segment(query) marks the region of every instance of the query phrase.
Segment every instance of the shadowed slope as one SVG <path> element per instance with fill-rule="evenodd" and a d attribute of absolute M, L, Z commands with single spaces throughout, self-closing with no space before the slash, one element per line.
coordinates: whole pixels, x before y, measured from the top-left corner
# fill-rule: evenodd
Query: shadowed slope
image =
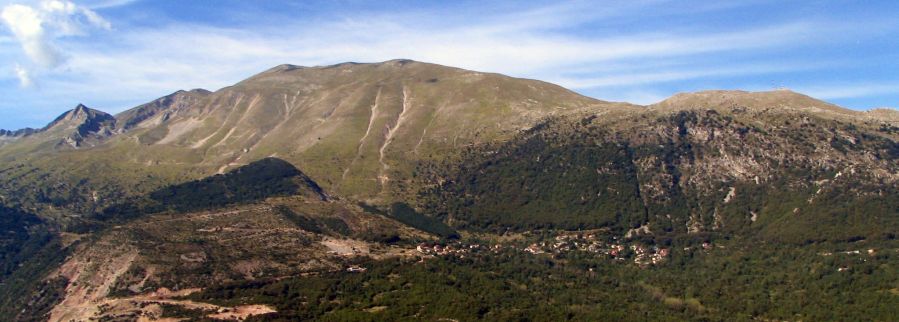
<path fill-rule="evenodd" d="M 194 181 L 162 188 L 137 201 L 107 208 L 103 212 L 103 218 L 132 218 L 142 215 L 165 211 L 182 212 L 216 208 L 234 204 L 260 201 L 270 197 L 300 195 L 325 201 L 329 198 L 314 181 L 286 161 L 274 158 L 265 158 L 225 173 Z"/>

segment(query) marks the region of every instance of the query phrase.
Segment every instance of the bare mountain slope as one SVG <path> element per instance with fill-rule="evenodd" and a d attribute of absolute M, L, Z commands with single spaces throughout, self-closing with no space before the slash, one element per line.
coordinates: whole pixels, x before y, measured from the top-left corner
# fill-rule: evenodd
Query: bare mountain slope
<path fill-rule="evenodd" d="M 42 154 L 0 152 L 7 160 L 0 168 L 14 178 L 0 183 L 11 192 L 22 191 L 28 185 L 45 186 L 47 179 L 78 193 L 62 195 L 50 190 L 43 199 L 57 200 L 59 205 L 79 205 L 87 209 L 122 194 L 142 193 L 164 184 L 199 178 L 270 156 L 281 158 L 301 167 L 327 189 L 344 196 L 388 200 L 413 174 L 415 166 L 421 160 L 441 159 L 455 154 L 459 147 L 505 139 L 546 117 L 590 109 L 629 109 L 632 105 L 602 102 L 547 83 L 405 60 L 369 64 L 348 63 L 322 67 L 278 66 L 239 83 L 212 93 L 203 91 L 179 92 L 117 115 L 115 133 L 93 149 L 80 151 L 53 151 Z"/>
<path fill-rule="evenodd" d="M 302 165 L 319 180 L 345 194 L 371 195 L 384 190 L 391 180 L 400 180 L 410 175 L 405 169 L 411 161 L 443 154 L 458 146 L 505 137 L 547 115 L 581 108 L 600 103 L 550 84 L 409 61 L 398 60 L 377 64 L 341 64 L 327 67 L 307 68 L 285 65 L 276 67 L 216 93 L 185 113 L 173 115 L 165 122 L 134 135 L 149 145 L 148 150 L 173 148 L 196 151 L 203 164 L 214 167 L 219 171 L 263 157 L 274 155 Z"/>
<path fill-rule="evenodd" d="M 203 89 L 196 89 L 188 91 L 181 90 L 153 101 L 117 114 L 116 118 L 119 124 L 118 131 L 125 131 L 130 130 L 139 125 L 146 127 L 158 124 L 168 119 L 172 114 L 184 108 L 188 108 L 212 93 Z"/>

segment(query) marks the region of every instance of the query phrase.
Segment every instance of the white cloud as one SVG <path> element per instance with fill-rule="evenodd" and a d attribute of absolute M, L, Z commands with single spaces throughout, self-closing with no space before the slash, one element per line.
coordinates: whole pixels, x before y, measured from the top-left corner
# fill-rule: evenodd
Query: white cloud
<path fill-rule="evenodd" d="M 84 27 L 95 27 L 103 29 L 111 29 L 111 24 L 95 12 L 90 9 L 78 6 L 71 2 L 63 0 L 45 0 L 40 3 L 41 11 L 46 24 L 54 28 L 57 32 L 57 36 L 85 35 Z"/>
<path fill-rule="evenodd" d="M 139 0 L 88 0 L 83 2 L 85 7 L 95 10 L 111 8 L 126 6 L 138 1 Z"/>
<path fill-rule="evenodd" d="M 597 77 L 583 76 L 575 78 L 562 77 L 549 79 L 555 83 L 573 89 L 581 89 L 601 87 L 613 87 L 652 84 L 702 78 L 716 78 L 751 75 L 763 75 L 813 69 L 825 67 L 824 64 L 791 63 L 787 64 L 751 64 L 715 66 L 702 66 L 668 67 L 653 71 L 644 71 L 631 69 L 609 73 L 604 76 Z M 832 67 L 833 62 L 825 65 Z"/>
<path fill-rule="evenodd" d="M 41 13 L 33 8 L 25 5 L 14 4 L 4 7 L 0 15 L 4 23 L 10 30 L 21 45 L 26 54 L 32 61 L 45 67 L 56 67 L 62 60 L 62 55 L 49 41 L 43 25 L 43 18 Z"/>
<path fill-rule="evenodd" d="M 160 17 L 160 24 L 149 27 L 124 25 L 117 21 L 115 36 L 86 42 L 60 40 L 56 42 L 68 58 L 64 67 L 40 73 L 41 92 L 60 100 L 83 101 L 111 112 L 122 110 L 177 90 L 201 87 L 213 90 L 230 85 L 264 69 L 283 63 L 313 66 L 349 61 L 374 62 L 398 58 L 407 58 L 476 70 L 554 81 L 575 89 L 588 89 L 599 98 L 650 104 L 669 95 L 668 90 L 651 85 L 689 79 L 758 75 L 819 68 L 782 61 L 758 54 L 830 41 L 835 37 L 853 37 L 851 32 L 836 34 L 830 31 L 845 25 L 815 20 L 741 25 L 732 29 L 713 28 L 703 25 L 678 24 L 675 28 L 645 27 L 627 20 L 634 29 L 605 31 L 569 32 L 586 24 L 601 24 L 607 19 L 664 20 L 663 13 L 652 12 L 642 5 L 648 1 L 606 3 L 601 8 L 589 2 L 523 10 L 504 15 L 485 13 L 451 13 L 420 11 L 384 13 L 343 14 L 328 18 L 278 20 L 277 15 L 267 16 L 263 22 L 236 25 L 235 29 L 177 22 Z M 53 38 L 83 34 L 91 28 L 110 28 L 109 22 L 93 12 L 63 1 L 47 2 L 26 8 L 46 14 L 38 16 L 46 44 L 54 45 Z M 129 4 L 129 0 L 113 0 L 84 5 L 90 8 Z"/>
<path fill-rule="evenodd" d="M 770 72 L 781 66 L 761 68 L 736 64 L 727 70 L 679 70 L 668 68 L 638 74 L 633 68 L 662 60 L 676 60 L 679 66 L 688 65 L 680 59 L 706 54 L 788 46 L 808 40 L 813 30 L 819 30 L 820 26 L 807 23 L 793 23 L 733 31 L 705 32 L 686 30 L 663 32 L 636 32 L 611 36 L 573 36 L 552 30 L 566 26 L 557 15 L 559 10 L 529 11 L 529 19 L 510 27 L 504 19 L 446 25 L 430 23 L 441 20 L 428 14 L 373 15 L 347 18 L 326 23 L 306 24 L 302 21 L 279 24 L 277 29 L 268 29 L 264 26 L 241 30 L 174 23 L 164 28 L 118 30 L 116 43 L 74 44 L 69 48 L 73 55 L 67 66 L 67 74 L 80 80 L 74 83 L 60 77 L 51 84 L 62 95 L 94 95 L 118 101 L 131 101 L 135 104 L 181 89 L 204 87 L 212 90 L 229 85 L 277 64 L 324 65 L 346 61 L 375 62 L 398 58 L 407 58 L 476 70 L 505 73 L 515 76 L 557 81 L 576 88 L 602 86 L 619 83 L 646 84 L 718 74 L 736 75 Z M 596 68 L 614 64 L 633 67 L 622 69 L 613 74 L 582 76 L 563 75 L 558 72 L 575 68 Z M 643 103 L 660 97 L 656 93 L 635 92 L 628 97 Z M 579 11 L 577 21 L 586 20 Z M 118 110 L 132 106 L 114 106 Z"/>
<path fill-rule="evenodd" d="M 21 87 L 29 87 L 33 86 L 33 82 L 30 75 L 29 71 L 21 67 L 20 65 L 16 64 L 14 67 L 14 71 L 16 76 L 19 80 Z"/>
<path fill-rule="evenodd" d="M 111 23 L 103 18 L 95 12 L 89 9 L 85 8 L 81 8 L 81 14 L 83 14 L 87 20 L 91 25 L 96 26 L 103 29 L 110 30 L 112 27 Z"/>
<path fill-rule="evenodd" d="M 0 19 L 13 35 L 30 61 L 38 67 L 46 69 L 50 69 L 58 67 L 64 63 L 68 56 L 54 42 L 55 38 L 86 34 L 85 29 L 93 27 L 107 29 L 111 28 L 110 23 L 90 9 L 80 7 L 71 2 L 63 0 L 45 0 L 35 5 L 12 4 L 4 6 L 0 14 Z M 29 87 L 34 83 L 27 68 L 17 64 L 14 70 L 23 87 Z"/>

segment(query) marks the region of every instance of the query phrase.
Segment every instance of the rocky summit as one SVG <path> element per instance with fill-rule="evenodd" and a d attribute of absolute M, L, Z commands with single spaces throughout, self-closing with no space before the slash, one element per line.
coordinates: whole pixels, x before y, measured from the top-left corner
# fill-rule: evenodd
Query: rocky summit
<path fill-rule="evenodd" d="M 201 89 L 176 92 L 112 116 L 80 104 L 40 129 L 0 130 L 0 223 L 6 233 L 0 241 L 0 315 L 7 319 L 61 321 L 162 319 L 357 320 L 660 320 L 891 320 L 899 307 L 899 115 L 894 109 L 851 110 L 788 90 L 757 92 L 717 90 L 678 94 L 652 105 L 600 101 L 549 83 L 408 60 L 393 60 L 379 63 L 349 63 L 312 67 L 280 65 L 214 92 Z"/>

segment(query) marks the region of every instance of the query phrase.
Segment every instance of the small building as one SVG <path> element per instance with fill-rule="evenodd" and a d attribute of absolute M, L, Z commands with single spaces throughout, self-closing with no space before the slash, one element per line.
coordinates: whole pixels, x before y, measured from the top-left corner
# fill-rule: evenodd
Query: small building
<path fill-rule="evenodd" d="M 429 245 L 422 243 L 423 244 L 419 244 L 416 248 L 417 251 L 424 254 L 428 254 L 428 253 L 432 252 L 433 248 Z"/>
<path fill-rule="evenodd" d="M 663 249 L 659 249 L 658 254 L 662 257 L 667 257 L 669 254 L 669 249 L 665 248 L 661 248 Z"/>
<path fill-rule="evenodd" d="M 535 243 L 536 244 L 533 244 L 524 249 L 524 251 L 533 254 L 540 254 L 545 252 Z"/>

